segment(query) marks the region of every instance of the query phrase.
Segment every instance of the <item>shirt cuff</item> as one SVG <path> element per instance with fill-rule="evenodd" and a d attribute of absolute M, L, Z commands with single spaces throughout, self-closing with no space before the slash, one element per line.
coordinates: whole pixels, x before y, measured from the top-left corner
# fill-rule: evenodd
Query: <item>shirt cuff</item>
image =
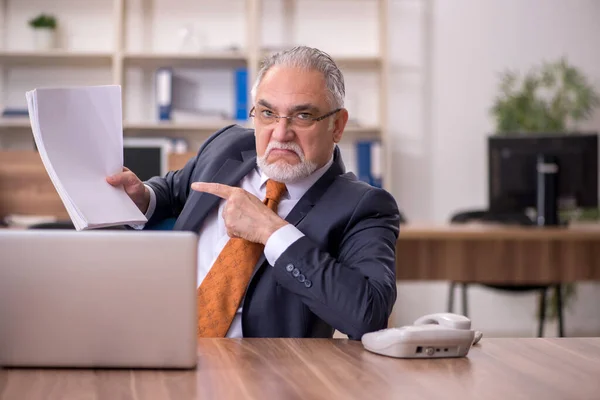
<path fill-rule="evenodd" d="M 148 188 L 150 195 L 150 199 L 149 203 L 148 208 L 145 214 L 145 217 L 149 220 L 153 214 L 155 210 L 156 204 L 156 196 L 154 191 L 150 185 L 144 184 L 145 187 Z"/>
<path fill-rule="evenodd" d="M 270 265 L 274 266 L 277 260 L 286 249 L 296 241 L 305 235 L 293 225 L 287 224 L 276 231 L 270 236 L 265 245 L 264 252 L 266 258 Z"/>
<path fill-rule="evenodd" d="M 148 208 L 145 214 L 146 219 L 149 220 L 153 213 L 154 213 L 156 205 L 156 196 L 154 190 L 148 185 L 144 184 L 145 187 L 148 188 L 150 195 L 150 199 L 149 203 Z M 134 229 L 137 230 L 143 230 L 146 224 L 130 224 L 129 226 Z"/>

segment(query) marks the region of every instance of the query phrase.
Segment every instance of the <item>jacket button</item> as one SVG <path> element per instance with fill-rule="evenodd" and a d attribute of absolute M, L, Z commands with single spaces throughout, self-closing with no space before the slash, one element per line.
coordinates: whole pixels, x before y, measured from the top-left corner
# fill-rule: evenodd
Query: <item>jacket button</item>
<path fill-rule="evenodd" d="M 294 277 L 298 277 L 300 275 L 300 271 L 296 268 L 295 268 L 292 273 L 292 274 Z"/>
<path fill-rule="evenodd" d="M 312 286 L 312 282 L 310 280 L 306 280 L 305 279 L 304 284 L 306 288 L 310 288 Z"/>
<path fill-rule="evenodd" d="M 305 276 L 301 274 L 297 277 L 297 280 L 302 283 L 303 282 L 305 282 Z"/>
<path fill-rule="evenodd" d="M 292 272 L 294 268 L 293 264 L 288 264 L 286 267 L 286 271 L 291 272 Z"/>

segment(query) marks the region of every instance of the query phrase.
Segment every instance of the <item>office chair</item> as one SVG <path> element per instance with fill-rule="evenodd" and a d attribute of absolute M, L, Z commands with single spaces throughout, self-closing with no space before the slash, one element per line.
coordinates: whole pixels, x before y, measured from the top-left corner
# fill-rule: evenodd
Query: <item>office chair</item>
<path fill-rule="evenodd" d="M 165 219 L 157 222 L 153 224 L 150 224 L 146 225 L 145 229 L 148 230 L 172 230 L 175 223 L 176 222 L 176 218 L 167 218 Z"/>
<path fill-rule="evenodd" d="M 404 214 L 400 211 L 399 212 L 399 221 L 400 225 L 408 224 L 406 223 L 408 222 Z"/>
<path fill-rule="evenodd" d="M 540 313 L 538 323 L 538 337 L 542 337 L 544 328 L 546 305 L 546 296 L 549 289 L 554 289 L 556 292 L 558 305 L 557 309 L 558 327 L 558 331 L 559 337 L 563 337 L 563 317 L 562 288 L 560 284 L 554 285 L 511 285 L 481 284 L 479 285 L 487 287 L 497 290 L 512 292 L 526 292 L 537 291 L 541 294 L 540 301 Z M 534 222 L 525 214 L 517 213 L 495 213 L 484 210 L 461 211 L 452 216 L 450 222 L 456 224 L 473 222 L 492 223 L 496 223 L 510 225 L 535 226 Z M 468 306 L 467 291 L 469 283 L 460 283 L 461 287 L 463 315 L 468 316 Z M 450 285 L 448 299 L 448 312 L 453 312 L 454 304 L 454 293 L 457 282 L 451 282 Z"/>

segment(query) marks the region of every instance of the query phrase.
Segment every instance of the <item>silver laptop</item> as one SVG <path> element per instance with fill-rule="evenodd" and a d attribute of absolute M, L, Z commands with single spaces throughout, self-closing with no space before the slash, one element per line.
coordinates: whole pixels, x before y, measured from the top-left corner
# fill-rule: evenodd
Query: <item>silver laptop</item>
<path fill-rule="evenodd" d="M 93 231 L 49 230 L 0 230 L 0 366 L 11 367 L 194 368 L 197 364 L 196 307 L 197 236 L 192 232 L 103 230 Z"/>

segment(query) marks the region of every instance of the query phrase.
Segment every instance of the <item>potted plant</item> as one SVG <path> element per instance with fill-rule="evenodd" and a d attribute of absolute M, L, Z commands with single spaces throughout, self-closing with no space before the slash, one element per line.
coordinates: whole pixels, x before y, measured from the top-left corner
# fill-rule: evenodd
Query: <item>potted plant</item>
<path fill-rule="evenodd" d="M 54 16 L 41 13 L 36 17 L 28 21 L 31 28 L 33 28 L 35 48 L 39 50 L 48 50 L 53 49 L 56 45 L 56 30 L 57 26 L 56 19 Z"/>
<path fill-rule="evenodd" d="M 568 134 L 577 131 L 577 124 L 590 118 L 595 109 L 600 105 L 600 96 L 582 72 L 577 68 L 569 64 L 564 57 L 557 61 L 543 63 L 521 76 L 516 72 L 510 70 L 502 73 L 499 87 L 500 91 L 490 111 L 495 120 L 497 135 L 525 135 L 529 133 Z M 579 221 L 598 219 L 598 210 L 560 210 L 561 217 Z M 574 283 L 562 285 L 563 306 L 567 307 L 576 295 Z M 557 295 L 553 292 L 547 306 L 546 315 L 551 319 L 557 316 Z"/>
<path fill-rule="evenodd" d="M 491 114 L 495 117 L 497 134 L 524 133 L 530 132 L 557 133 L 563 134 L 575 129 L 578 122 L 586 120 L 591 117 L 594 110 L 600 103 L 600 96 L 579 69 L 570 65 L 564 57 L 553 63 L 546 62 L 525 74 L 522 78 L 515 71 L 506 71 L 501 75 L 500 91 L 491 110 Z"/>

